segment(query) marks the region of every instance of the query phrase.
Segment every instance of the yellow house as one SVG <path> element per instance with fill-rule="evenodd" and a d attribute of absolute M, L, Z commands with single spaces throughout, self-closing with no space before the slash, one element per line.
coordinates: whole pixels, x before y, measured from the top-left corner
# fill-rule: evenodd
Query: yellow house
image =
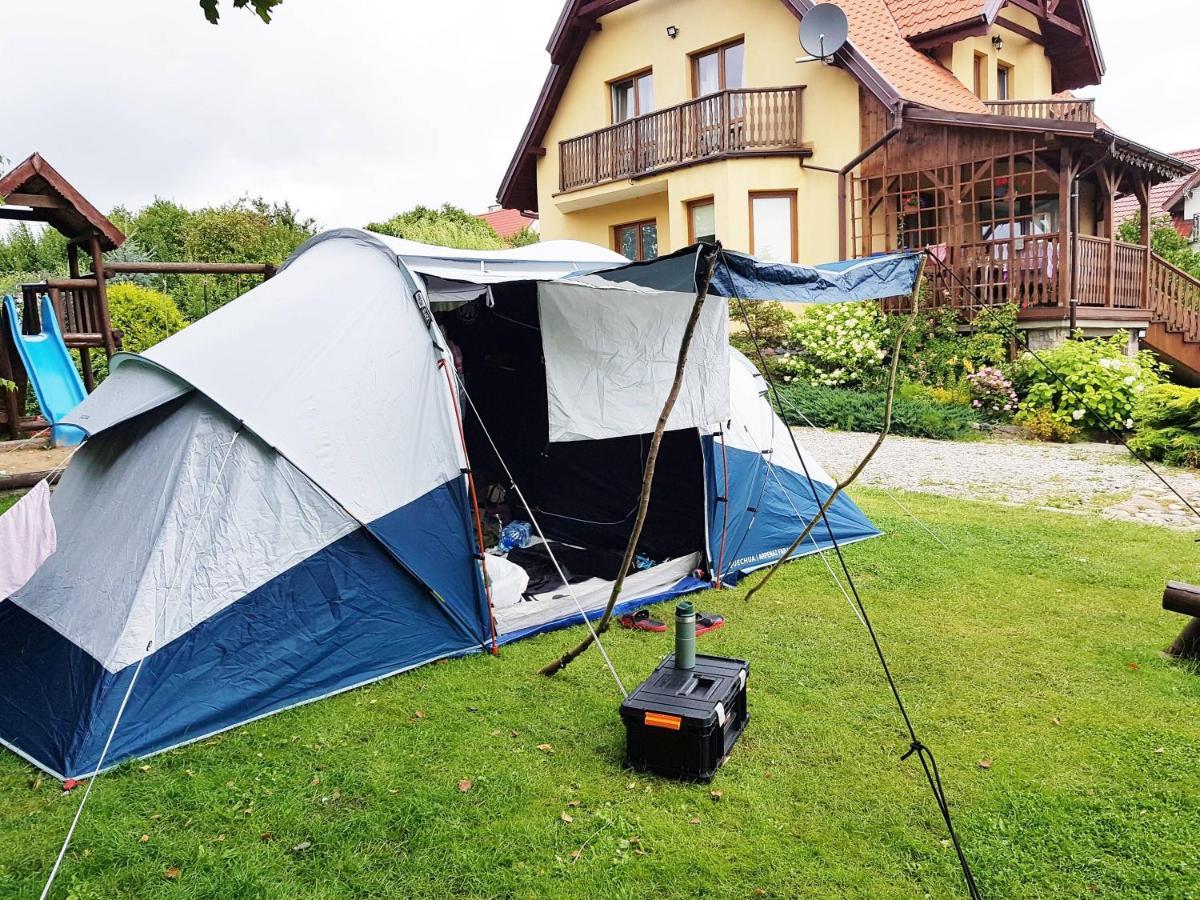
<path fill-rule="evenodd" d="M 810 264 L 895 249 L 929 247 L 937 256 L 933 301 L 969 311 L 980 303 L 1018 303 L 1024 327 L 1053 342 L 1074 326 L 1100 334 L 1122 328 L 1140 333 L 1172 360 L 1200 368 L 1200 285 L 1183 282 L 1150 253 L 1148 228 L 1136 245 L 1116 240 L 1116 198 L 1132 193 L 1144 210 L 1153 185 L 1192 173 L 1193 166 L 1113 133 L 1073 91 L 1100 82 L 1104 66 L 1087 0 L 840 0 L 849 24 L 849 41 L 827 60 L 804 60 L 797 29 L 815 3 L 803 0 L 567 0 L 549 42 L 551 69 L 498 192 L 501 205 L 539 214 L 543 238 L 572 238 L 609 246 L 636 260 L 653 257 L 715 235 L 726 246 L 767 260 Z"/>

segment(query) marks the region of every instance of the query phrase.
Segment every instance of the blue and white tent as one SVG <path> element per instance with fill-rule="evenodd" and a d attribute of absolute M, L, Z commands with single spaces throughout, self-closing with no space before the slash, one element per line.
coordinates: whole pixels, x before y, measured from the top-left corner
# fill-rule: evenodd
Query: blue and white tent
<path fill-rule="evenodd" d="M 106 765 L 157 752 L 441 658 L 479 651 L 601 611 L 610 585 L 594 562 L 627 539 L 644 459 L 644 445 L 665 397 L 692 294 L 645 286 L 642 267 L 586 276 L 617 264 L 609 252 L 572 242 L 550 242 L 501 257 L 395 242 L 359 231 L 336 231 L 309 241 L 275 277 L 146 353 L 114 357 L 112 375 L 66 420 L 89 434 L 52 497 L 59 549 L 24 588 L 0 604 L 0 742 L 58 778 L 90 775 L 112 733 Z M 706 306 L 662 454 L 642 550 L 658 564 L 630 575 L 621 605 L 627 609 L 708 585 L 776 560 L 817 509 L 811 485 L 754 367 L 727 346 L 725 298 L 715 294 Z M 504 457 L 531 506 L 548 538 L 576 556 L 582 576 L 571 588 L 531 589 L 529 571 L 480 549 L 470 482 L 499 484 L 497 457 Z M 840 543 L 879 534 L 845 496 L 830 516 Z M 823 500 L 833 484 L 815 460 L 804 460 Z M 911 278 L 887 284 L 892 294 L 911 290 Z M 805 553 L 829 541 L 819 527 Z M 510 575 L 522 583 L 500 601 Z"/>

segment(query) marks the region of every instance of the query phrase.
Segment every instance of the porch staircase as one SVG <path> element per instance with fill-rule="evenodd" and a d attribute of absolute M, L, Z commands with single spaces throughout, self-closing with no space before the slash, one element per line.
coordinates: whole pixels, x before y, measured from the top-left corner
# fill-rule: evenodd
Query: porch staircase
<path fill-rule="evenodd" d="M 1152 254 L 1149 281 L 1148 305 L 1150 316 L 1150 324 L 1142 343 L 1173 366 L 1175 379 L 1190 384 L 1200 385 L 1200 281 L 1169 263 L 1156 254 Z"/>

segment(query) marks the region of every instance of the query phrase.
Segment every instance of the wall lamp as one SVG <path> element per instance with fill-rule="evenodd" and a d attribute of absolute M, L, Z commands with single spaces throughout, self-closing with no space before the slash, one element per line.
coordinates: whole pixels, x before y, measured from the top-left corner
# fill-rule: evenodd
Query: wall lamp
<path fill-rule="evenodd" d="M 678 26 L 670 25 L 666 27 L 666 32 L 669 38 L 674 39 L 678 36 L 679 32 Z"/>
<path fill-rule="evenodd" d="M 1004 41 L 1002 36 L 998 35 L 994 35 L 991 40 L 991 42 L 996 51 L 1002 51 L 1004 46 Z"/>

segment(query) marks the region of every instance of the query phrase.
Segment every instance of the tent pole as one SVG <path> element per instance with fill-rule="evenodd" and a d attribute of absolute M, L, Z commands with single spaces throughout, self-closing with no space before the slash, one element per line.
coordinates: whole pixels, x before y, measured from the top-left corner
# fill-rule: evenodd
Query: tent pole
<path fill-rule="evenodd" d="M 551 677 L 588 649 L 598 635 L 607 631 L 617 601 L 623 588 L 625 576 L 632 564 L 647 514 L 658 453 L 667 423 L 682 387 L 689 347 L 709 291 L 722 246 L 718 240 L 710 251 L 703 279 L 698 288 L 691 312 L 682 336 L 673 382 L 665 401 L 649 446 L 642 482 L 637 513 L 627 544 L 621 568 L 615 581 L 604 613 L 594 629 L 575 647 L 539 670 L 539 674 Z"/>

